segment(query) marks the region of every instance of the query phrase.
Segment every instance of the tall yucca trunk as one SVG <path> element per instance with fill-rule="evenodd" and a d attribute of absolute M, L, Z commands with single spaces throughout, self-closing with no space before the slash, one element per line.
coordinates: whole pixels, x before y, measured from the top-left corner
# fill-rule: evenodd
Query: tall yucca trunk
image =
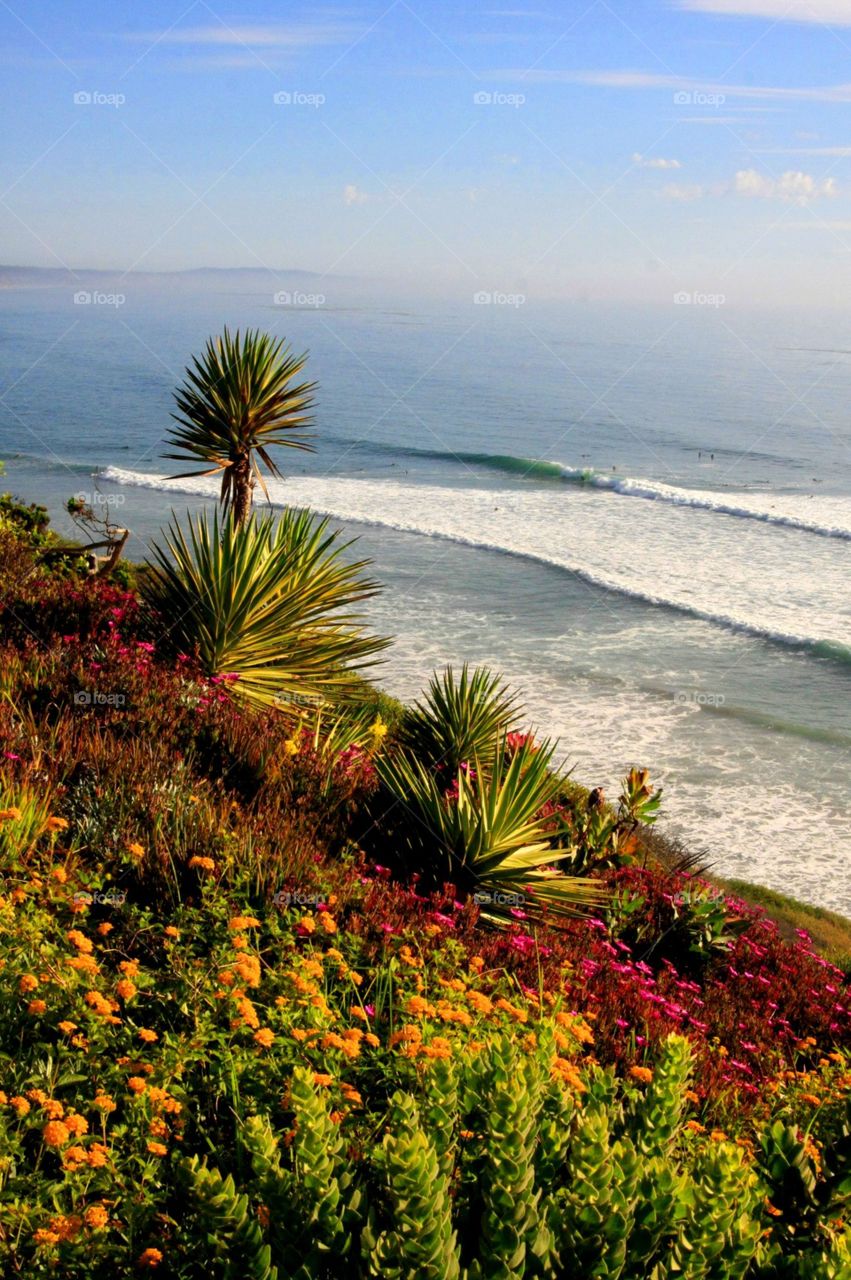
<path fill-rule="evenodd" d="M 250 456 L 246 453 L 239 458 L 232 470 L 232 485 L 233 489 L 232 510 L 232 518 L 237 529 L 245 526 L 250 516 L 253 502 L 253 492 L 255 483 L 251 468 Z"/>

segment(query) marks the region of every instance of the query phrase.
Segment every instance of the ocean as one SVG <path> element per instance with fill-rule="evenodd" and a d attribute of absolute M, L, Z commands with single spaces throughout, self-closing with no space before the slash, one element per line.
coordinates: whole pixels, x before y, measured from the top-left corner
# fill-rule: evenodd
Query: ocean
<path fill-rule="evenodd" d="M 370 556 L 384 591 L 368 608 L 371 625 L 395 638 L 376 679 L 400 698 L 415 698 L 435 668 L 465 660 L 497 667 L 524 695 L 529 721 L 540 735 L 555 737 L 574 779 L 613 796 L 630 765 L 646 766 L 664 791 L 661 829 L 678 836 L 722 875 L 751 879 L 851 915 L 851 338 L 841 317 L 792 311 L 768 315 L 693 304 L 647 307 L 517 301 L 388 302 L 350 286 L 335 299 L 290 290 L 282 306 L 266 287 L 128 280 L 116 300 L 76 303 L 69 287 L 7 288 L 0 295 L 0 456 L 6 463 L 5 489 L 48 505 L 60 530 L 71 532 L 62 505 L 74 493 L 98 494 L 133 532 L 127 552 L 138 559 L 173 509 L 197 508 L 217 490 L 211 480 L 167 481 L 175 465 L 161 458 L 175 387 L 191 354 L 224 325 L 259 325 L 310 351 L 309 374 L 319 382 L 315 453 L 284 452 L 285 481 L 270 484 L 271 500 L 326 512 Z"/>

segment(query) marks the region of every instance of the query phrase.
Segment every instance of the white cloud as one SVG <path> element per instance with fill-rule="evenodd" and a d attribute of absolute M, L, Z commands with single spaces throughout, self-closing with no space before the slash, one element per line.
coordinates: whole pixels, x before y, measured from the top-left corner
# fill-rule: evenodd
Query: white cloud
<path fill-rule="evenodd" d="M 662 157 L 649 157 L 637 152 L 632 155 L 632 164 L 636 167 L 661 170 L 677 170 L 682 168 L 681 162 L 675 159 L 671 159 Z"/>
<path fill-rule="evenodd" d="M 362 192 L 356 184 L 348 184 L 344 187 L 343 194 L 344 203 L 348 206 L 359 205 L 366 203 L 368 197 L 366 193 Z"/>
<path fill-rule="evenodd" d="M 230 26 L 223 22 L 202 26 L 173 28 L 164 32 L 134 33 L 126 37 L 134 41 L 173 45 L 234 46 L 245 46 L 278 49 L 289 49 L 346 43 L 356 37 L 358 29 L 353 26 L 340 24 L 246 24 Z"/>
<path fill-rule="evenodd" d="M 777 179 L 764 175 L 753 169 L 738 171 L 735 176 L 734 189 L 736 194 L 752 198 L 773 199 L 795 204 L 804 205 L 816 199 L 824 197 L 831 198 L 839 194 L 835 179 L 830 178 L 819 181 L 812 176 L 801 171 L 787 171 Z"/>
<path fill-rule="evenodd" d="M 851 6 L 847 0 L 679 0 L 678 7 L 687 11 L 710 13 L 721 16 L 745 17 L 804 23 L 836 25 L 851 25 Z"/>
<path fill-rule="evenodd" d="M 670 184 L 663 189 L 663 195 L 667 198 L 679 202 L 691 202 L 695 200 L 703 198 L 707 193 L 703 186 L 695 184 L 690 185 Z"/>
<path fill-rule="evenodd" d="M 784 86 L 730 84 L 724 81 L 700 81 L 672 74 L 624 70 L 585 70 L 573 71 L 509 68 L 489 72 L 494 79 L 533 83 L 573 83 L 605 88 L 618 88 L 628 90 L 669 90 L 674 96 L 674 105 L 695 106 L 707 111 L 728 104 L 734 99 L 759 100 L 851 102 L 851 83 L 796 88 Z"/>

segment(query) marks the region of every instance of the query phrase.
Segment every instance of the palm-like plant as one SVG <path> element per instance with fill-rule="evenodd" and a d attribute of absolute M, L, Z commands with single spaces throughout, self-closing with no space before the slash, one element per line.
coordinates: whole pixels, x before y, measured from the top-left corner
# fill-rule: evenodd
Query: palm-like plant
<path fill-rule="evenodd" d="M 551 743 L 524 743 L 515 752 L 507 752 L 504 734 L 494 741 L 486 769 L 458 769 L 448 794 L 433 770 L 408 753 L 389 754 L 377 761 L 377 770 L 387 790 L 406 810 L 405 838 L 412 865 L 436 883 L 449 879 L 461 892 L 474 893 L 484 917 L 500 924 L 513 919 L 512 908 L 532 919 L 571 915 L 601 905 L 607 896 L 599 881 L 561 873 L 555 864 L 573 857 L 572 849 L 558 849 L 551 819 L 542 812 L 558 795 L 563 780 L 550 768 L 555 748 Z"/>
<path fill-rule="evenodd" d="M 484 668 L 477 668 L 471 673 L 465 663 L 458 677 L 450 666 L 432 677 L 423 699 L 407 712 L 401 730 L 403 740 L 420 759 L 444 768 L 454 773 L 462 763 L 472 763 L 491 754 L 495 737 L 517 727 L 521 709 L 519 701 L 499 676 Z"/>
<path fill-rule="evenodd" d="M 231 334 L 226 326 L 221 337 L 208 339 L 203 355 L 186 370 L 186 380 L 174 394 L 180 413 L 171 415 L 179 425 L 169 430 L 168 439 L 177 449 L 164 455 L 171 459 L 205 463 L 204 470 L 183 473 L 173 479 L 222 473 L 220 501 L 238 526 L 245 523 L 250 512 L 256 483 L 268 495 L 258 458 L 274 478 L 281 474 L 267 450 L 276 445 L 304 449 L 312 447 L 302 433 L 309 425 L 315 383 L 296 381 L 306 363 L 307 355 L 295 356 L 285 343 L 255 329 Z"/>
<path fill-rule="evenodd" d="M 326 521 L 315 521 L 309 512 L 286 510 L 278 522 L 270 515 L 241 526 L 205 512 L 188 520 L 188 537 L 173 518 L 164 547 L 152 545 L 154 559 L 141 590 L 164 626 L 164 640 L 174 650 L 193 654 L 206 675 L 236 674 L 233 692 L 269 706 L 291 698 L 334 698 L 358 692 L 357 670 L 369 665 L 389 641 L 365 633 L 360 615 L 348 609 L 378 592 L 378 585 L 363 574 L 369 561 L 347 561 L 343 555 L 351 543 L 340 543 Z"/>

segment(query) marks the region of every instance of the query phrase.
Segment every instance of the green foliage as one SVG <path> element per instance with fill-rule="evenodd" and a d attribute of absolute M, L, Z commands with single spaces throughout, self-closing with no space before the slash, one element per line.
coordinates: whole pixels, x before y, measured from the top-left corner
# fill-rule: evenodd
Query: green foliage
<path fill-rule="evenodd" d="M 296 381 L 305 366 L 307 355 L 295 356 L 284 342 L 254 329 L 232 335 L 226 327 L 222 336 L 209 339 L 201 359 L 195 358 L 175 396 L 179 413 L 172 415 L 178 425 L 169 432 L 169 441 L 175 448 L 165 457 L 204 464 L 204 469 L 183 474 L 192 476 L 222 473 L 220 500 L 224 509 L 232 512 L 236 523 L 245 523 L 250 509 L 252 492 L 257 482 L 267 492 L 258 458 L 273 477 L 282 474 L 267 450 L 278 445 L 303 449 L 311 447 L 303 432 L 309 426 L 314 384 Z"/>
<path fill-rule="evenodd" d="M 405 714 L 401 728 L 402 740 L 423 763 L 440 766 L 454 774 L 463 763 L 471 764 L 489 759 L 497 740 L 516 727 L 520 712 L 519 699 L 508 690 L 502 679 L 485 668 L 478 668 L 470 672 L 466 663 L 458 676 L 450 666 L 441 674 L 432 677 L 423 700 L 417 703 Z"/>
<path fill-rule="evenodd" d="M 371 663 L 387 642 L 367 635 L 349 607 L 372 596 L 379 588 L 364 575 L 365 561 L 349 562 L 343 557 L 347 548 L 324 521 L 314 522 L 309 513 L 286 510 L 277 522 L 271 515 L 241 527 L 228 520 L 220 527 L 217 514 L 210 520 L 207 512 L 187 519 L 188 536 L 174 519 L 165 546 L 153 545 L 154 564 L 141 583 L 142 594 L 159 618 L 165 644 L 195 656 L 206 675 L 236 674 L 235 694 L 269 705 L 284 699 L 338 697 L 357 690 L 351 673 Z"/>
<path fill-rule="evenodd" d="M 536 748 L 529 742 L 508 754 L 504 738 L 496 740 L 486 767 L 470 770 L 459 767 L 454 780 L 454 794 L 447 795 L 434 773 L 416 757 L 401 753 L 378 760 L 377 769 L 386 789 L 414 819 L 406 828 L 407 852 L 412 866 L 456 883 L 465 892 L 475 892 L 484 917 L 499 924 L 512 919 L 511 909 L 519 909 L 536 918 L 547 912 L 556 917 L 597 905 L 605 898 L 599 882 L 560 874 L 554 865 L 569 854 L 557 848 L 548 820 L 541 812 L 558 794 L 561 779 L 550 770 L 554 748 L 545 742 Z"/>

